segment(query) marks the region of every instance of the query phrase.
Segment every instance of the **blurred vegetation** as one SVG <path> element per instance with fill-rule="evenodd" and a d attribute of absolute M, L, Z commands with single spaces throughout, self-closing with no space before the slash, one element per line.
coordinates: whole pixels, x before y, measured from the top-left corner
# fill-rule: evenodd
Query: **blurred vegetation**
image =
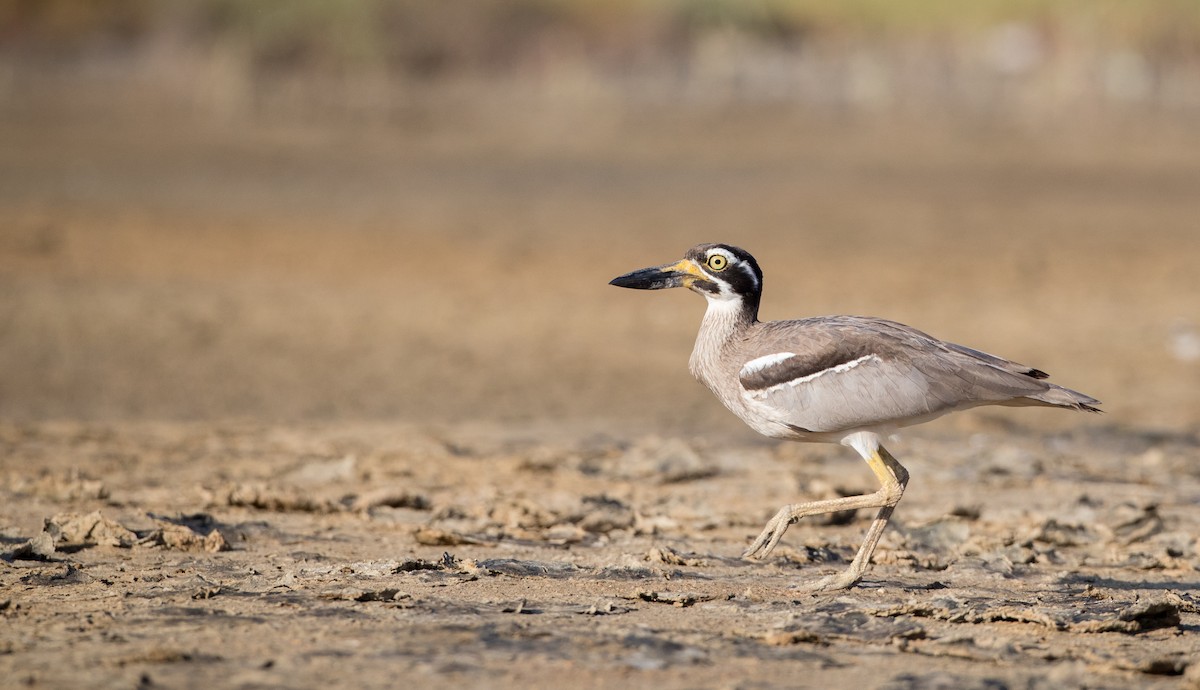
<path fill-rule="evenodd" d="M 1139 112 L 1192 117 L 1200 111 L 1200 0 L 67 0 L 0 0 L 0 109 L 12 110 L 43 96 L 81 113 L 87 104 L 154 102 L 178 110 L 227 118 L 409 118 L 435 107 L 458 113 L 505 107 L 519 116 L 534 103 L 600 113 L 640 107 L 783 104 L 831 113 L 906 114 L 921 118 L 940 112 L 1040 121 Z"/>
<path fill-rule="evenodd" d="M 243 48 L 256 65 L 266 68 L 323 68 L 384 67 L 426 77 L 454 70 L 498 70 L 512 67 L 556 49 L 583 52 L 596 61 L 615 63 L 681 53 L 706 32 L 732 29 L 768 44 L 799 45 L 816 36 L 968 35 L 1007 22 L 1022 22 L 1047 33 L 1080 32 L 1099 42 L 1134 49 L 1151 56 L 1200 53 L 1200 0 L 742 0 L 0 0 L 0 51 L 56 57 L 135 48 L 157 40 L 211 47 L 233 43 Z"/>

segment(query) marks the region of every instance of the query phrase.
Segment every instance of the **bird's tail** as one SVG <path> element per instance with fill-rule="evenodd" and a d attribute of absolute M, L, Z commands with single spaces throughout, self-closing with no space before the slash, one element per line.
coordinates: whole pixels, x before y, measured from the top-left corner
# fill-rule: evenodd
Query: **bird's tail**
<path fill-rule="evenodd" d="M 1034 402 L 1026 404 L 1045 405 L 1098 413 L 1103 412 L 1096 406 L 1102 404 L 1099 400 L 1083 393 L 1054 384 L 1046 383 L 1048 387 L 1044 392 L 1028 394 L 1025 398 Z"/>

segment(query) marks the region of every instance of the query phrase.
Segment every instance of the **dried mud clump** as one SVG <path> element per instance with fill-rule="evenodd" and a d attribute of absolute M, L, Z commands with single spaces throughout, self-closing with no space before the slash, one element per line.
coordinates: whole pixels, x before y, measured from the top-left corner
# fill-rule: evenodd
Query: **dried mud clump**
<path fill-rule="evenodd" d="M 230 546 L 221 532 L 215 528 L 199 531 L 185 519 L 175 522 L 161 519 L 155 520 L 153 528 L 134 531 L 105 516 L 98 510 L 87 514 L 61 513 L 45 519 L 43 531 L 6 554 L 7 560 L 54 560 L 57 554 L 65 555 L 96 547 L 113 547 L 123 549 L 146 547 L 157 547 L 179 551 L 195 551 L 211 553 L 230 550 Z"/>

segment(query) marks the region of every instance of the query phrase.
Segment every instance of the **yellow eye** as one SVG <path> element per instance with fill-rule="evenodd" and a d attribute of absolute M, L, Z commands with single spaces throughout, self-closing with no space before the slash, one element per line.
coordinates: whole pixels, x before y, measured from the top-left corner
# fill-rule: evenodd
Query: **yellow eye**
<path fill-rule="evenodd" d="M 728 265 L 728 260 L 724 255 L 718 254 L 714 254 L 708 258 L 707 263 L 708 267 L 715 271 L 723 271 Z"/>

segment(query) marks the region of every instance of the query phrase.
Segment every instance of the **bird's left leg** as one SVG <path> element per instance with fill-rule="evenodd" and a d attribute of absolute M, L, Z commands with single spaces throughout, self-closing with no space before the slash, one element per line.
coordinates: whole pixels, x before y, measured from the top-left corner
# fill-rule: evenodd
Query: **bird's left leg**
<path fill-rule="evenodd" d="M 881 488 L 872 494 L 822 501 L 817 501 L 786 506 L 780 510 L 746 552 L 743 557 L 764 557 L 775 548 L 787 527 L 806 516 L 869 507 L 881 508 L 867 533 L 864 542 L 848 570 L 841 574 L 825 578 L 814 585 L 813 590 L 850 587 L 861 578 L 896 505 L 901 498 L 909 478 L 908 471 L 873 438 L 862 439 L 867 443 L 851 443 L 866 460 L 881 484 Z"/>
<path fill-rule="evenodd" d="M 889 503 L 881 507 L 865 536 L 864 541 L 848 569 L 844 572 L 828 576 L 802 589 L 812 592 L 849 588 L 859 581 L 867 569 L 872 556 L 896 506 L 903 494 L 909 479 L 909 472 L 884 448 L 880 445 L 868 460 L 870 466 L 883 485 L 881 492 L 888 493 L 891 498 Z"/>

